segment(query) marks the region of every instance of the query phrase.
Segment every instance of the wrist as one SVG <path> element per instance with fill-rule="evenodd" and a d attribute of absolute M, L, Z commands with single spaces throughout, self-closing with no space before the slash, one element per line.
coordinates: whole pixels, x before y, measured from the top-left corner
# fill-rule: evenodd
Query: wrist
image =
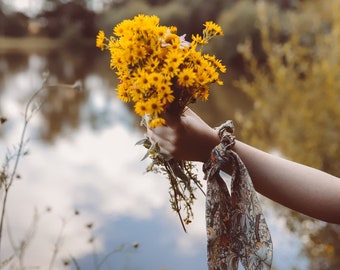
<path fill-rule="evenodd" d="M 210 159 L 211 153 L 214 148 L 215 147 L 220 143 L 220 139 L 217 130 L 213 128 L 210 128 L 209 133 L 208 133 L 205 141 L 207 142 L 205 147 L 202 152 L 201 157 L 199 161 L 204 162 L 205 162 Z"/>

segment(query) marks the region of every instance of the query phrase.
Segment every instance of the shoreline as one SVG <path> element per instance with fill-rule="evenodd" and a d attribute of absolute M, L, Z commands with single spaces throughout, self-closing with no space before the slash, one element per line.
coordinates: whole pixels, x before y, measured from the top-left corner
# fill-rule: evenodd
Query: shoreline
<path fill-rule="evenodd" d="M 43 52 L 47 52 L 58 49 L 72 49 L 71 42 L 67 40 L 60 38 L 55 39 L 44 37 L 19 37 L 21 38 L 12 37 L 0 36 L 0 53 L 11 53 L 15 52 L 26 53 Z M 86 39 L 81 42 L 86 47 L 91 46 L 95 47 L 95 44 L 93 40 Z"/>

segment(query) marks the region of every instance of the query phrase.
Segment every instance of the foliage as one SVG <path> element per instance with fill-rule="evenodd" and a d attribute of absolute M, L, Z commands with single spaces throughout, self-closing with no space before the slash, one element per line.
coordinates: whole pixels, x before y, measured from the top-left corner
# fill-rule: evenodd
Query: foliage
<path fill-rule="evenodd" d="M 15 37 L 21 37 L 27 35 L 27 30 L 28 18 L 26 15 L 19 13 L 8 14 L 8 15 L 1 12 L 1 9 L 0 12 L 0 36 L 2 35 L 6 36 Z"/>
<path fill-rule="evenodd" d="M 281 154 L 294 160 L 323 170 L 333 174 L 340 175 L 340 169 L 338 164 L 340 148 L 339 140 L 340 126 L 340 50 L 338 44 L 340 37 L 340 5 L 338 0 L 305 2 L 295 11 L 281 11 L 274 5 L 270 5 L 260 2 L 256 4 L 257 12 L 257 20 L 262 42 L 262 48 L 266 56 L 264 62 L 253 54 L 251 40 L 247 41 L 238 47 L 247 64 L 248 76 L 236 81 L 235 85 L 250 96 L 254 102 L 254 107 L 249 115 L 239 115 L 237 120 L 243 124 L 243 136 L 252 144 L 267 150 L 274 149 L 278 150 Z M 340 252 L 336 243 L 336 237 L 323 238 L 324 226 L 319 224 L 319 228 L 306 246 L 306 252 L 314 258 L 318 257 L 327 267 L 322 269 L 334 269 L 339 267 L 339 261 L 335 259 Z M 333 230 L 328 233 L 333 233 L 339 237 L 339 233 Z M 321 269 L 318 261 L 315 268 Z M 317 261 L 312 261 L 311 266 Z"/>
<path fill-rule="evenodd" d="M 56 5 L 55 9 L 42 12 L 38 17 L 40 19 L 44 18 L 47 22 L 43 29 L 43 34 L 51 38 L 55 38 L 64 37 L 65 33 L 67 34 L 71 29 L 75 29 L 72 41 L 76 41 L 76 38 L 90 38 L 94 36 L 96 31 L 95 28 L 95 13 L 77 2 L 73 1 L 67 3 Z M 60 19 L 62 16 L 62 20 Z"/>
<path fill-rule="evenodd" d="M 340 17 L 336 14 L 339 10 L 338 1 L 332 1 L 333 5 L 319 3 L 319 5 L 311 4 L 304 4 L 300 12 L 288 12 L 281 15 L 276 7 L 271 7 L 272 18 L 266 17 L 266 6 L 258 5 L 259 19 L 263 48 L 267 56 L 266 64 L 262 64 L 252 55 L 251 45 L 248 41 L 239 47 L 249 64 L 249 70 L 252 77 L 251 81 L 243 79 L 235 83 L 254 100 L 254 109 L 250 117 L 243 120 L 245 126 L 242 130 L 252 139 L 255 144 L 265 147 L 261 138 L 269 138 L 271 146 L 277 146 L 283 154 L 296 160 L 335 174 L 340 174 L 339 167 L 335 165 L 340 148 L 337 139 L 340 129 L 340 122 L 335 120 L 340 118 L 339 94 L 340 90 L 340 49 L 336 46 L 340 38 Z M 314 151 L 316 155 L 311 155 Z M 299 147 L 294 146 L 298 143 Z"/>

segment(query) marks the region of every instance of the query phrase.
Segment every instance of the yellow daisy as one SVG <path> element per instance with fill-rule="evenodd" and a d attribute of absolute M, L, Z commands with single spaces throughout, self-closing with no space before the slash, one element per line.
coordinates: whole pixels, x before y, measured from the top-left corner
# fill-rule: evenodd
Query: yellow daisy
<path fill-rule="evenodd" d="M 123 83 L 118 84 L 117 89 L 117 94 L 118 98 L 124 102 L 128 102 L 130 101 L 130 97 L 128 91 L 129 88 L 127 87 L 126 83 L 122 82 Z"/>
<path fill-rule="evenodd" d="M 166 57 L 165 62 L 169 64 L 169 63 L 173 65 L 178 67 L 183 61 L 184 55 L 182 51 L 183 50 L 171 50 L 167 53 Z"/>
<path fill-rule="evenodd" d="M 174 44 L 178 43 L 178 45 L 180 41 L 178 35 L 171 33 L 166 33 L 164 39 L 163 45 L 166 47 L 168 45 Z"/>
<path fill-rule="evenodd" d="M 169 28 L 165 26 L 161 26 L 156 29 L 156 33 L 159 38 L 163 38 L 166 33 L 167 33 L 168 29 Z"/>
<path fill-rule="evenodd" d="M 134 107 L 136 114 L 142 117 L 146 117 L 144 116 L 149 113 L 147 110 L 147 104 L 143 101 L 139 101 L 137 102 L 136 102 Z"/>
<path fill-rule="evenodd" d="M 147 56 L 147 52 L 144 46 L 142 45 L 139 46 L 138 43 L 135 47 L 134 45 L 133 52 L 134 56 L 137 61 L 141 61 L 142 60 Z"/>
<path fill-rule="evenodd" d="M 113 30 L 113 34 L 118 37 L 121 37 L 125 35 L 123 34 L 127 34 L 130 30 L 131 32 L 133 22 L 130 20 L 125 20 L 115 26 Z"/>
<path fill-rule="evenodd" d="M 163 76 L 159 73 L 154 72 L 150 74 L 148 75 L 150 76 L 148 76 L 150 80 L 151 85 L 155 86 L 157 88 L 161 85 L 163 80 Z"/>
<path fill-rule="evenodd" d="M 172 103 L 175 99 L 175 97 L 171 88 L 170 85 L 164 84 L 162 84 L 157 90 L 159 100 L 160 100 L 162 104 Z"/>
<path fill-rule="evenodd" d="M 178 81 L 179 85 L 186 87 L 189 87 L 194 85 L 196 76 L 192 69 L 190 68 L 184 68 L 178 75 Z"/>
<path fill-rule="evenodd" d="M 151 119 L 148 124 L 149 127 L 151 128 L 155 128 L 159 126 L 165 125 L 166 122 L 164 118 L 157 117 L 152 119 Z"/>
<path fill-rule="evenodd" d="M 150 58 L 149 58 L 146 60 L 145 69 L 146 70 L 150 72 L 152 72 L 156 69 L 157 69 L 160 64 L 160 60 L 158 58 L 154 57 Z"/>
<path fill-rule="evenodd" d="M 226 66 L 224 66 L 221 62 L 221 60 L 217 59 L 215 55 L 211 55 L 205 54 L 203 57 L 209 61 L 218 68 L 221 72 L 225 73 L 227 69 Z"/>
<path fill-rule="evenodd" d="M 207 44 L 208 42 L 204 39 L 203 38 L 203 37 L 197 34 L 196 35 L 192 35 L 191 39 L 192 39 L 193 44 Z"/>
<path fill-rule="evenodd" d="M 96 38 L 96 47 L 100 48 L 103 51 L 105 48 L 104 39 L 105 41 L 105 34 L 103 30 L 100 30 L 97 35 Z"/>
<path fill-rule="evenodd" d="M 220 26 L 217 24 L 211 21 L 208 21 L 204 24 L 205 28 L 203 31 L 203 34 L 206 35 L 210 36 L 210 37 L 214 36 L 223 35 L 223 32 Z"/>
<path fill-rule="evenodd" d="M 131 87 L 130 91 L 129 92 L 130 98 L 131 96 L 132 101 L 137 102 L 141 100 L 144 100 L 144 92 L 141 88 L 135 87 Z"/>
<path fill-rule="evenodd" d="M 172 62 L 170 63 L 166 63 L 162 70 L 162 73 L 166 74 L 165 75 L 170 77 L 171 78 L 175 77 L 176 76 L 180 73 L 180 70 L 177 64 L 178 63 L 174 63 Z"/>
<path fill-rule="evenodd" d="M 152 115 L 158 115 L 164 111 L 164 109 L 159 99 L 154 97 L 150 98 L 146 101 L 147 111 Z"/>
<path fill-rule="evenodd" d="M 200 97 L 203 101 L 206 101 L 208 99 L 209 95 L 209 90 L 210 90 L 208 86 L 206 85 L 205 85 L 201 87 L 197 93 L 198 95 L 197 94 L 196 98 Z"/>
<path fill-rule="evenodd" d="M 136 81 L 136 84 L 140 87 L 144 89 L 146 89 L 150 88 L 152 83 L 149 73 L 144 70 L 145 69 L 140 68 L 139 70 L 138 68 L 138 77 Z"/>

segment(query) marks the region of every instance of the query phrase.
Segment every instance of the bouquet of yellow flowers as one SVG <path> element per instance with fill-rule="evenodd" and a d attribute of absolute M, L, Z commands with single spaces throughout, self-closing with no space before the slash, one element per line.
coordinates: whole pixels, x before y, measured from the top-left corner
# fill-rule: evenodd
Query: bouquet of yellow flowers
<path fill-rule="evenodd" d="M 210 21 L 205 23 L 202 35 L 193 35 L 191 43 L 185 40 L 185 35 L 177 36 L 177 28 L 173 26 L 160 26 L 158 16 L 149 16 L 140 14 L 129 20 L 125 20 L 115 26 L 113 30 L 113 36 L 106 37 L 104 31 L 99 31 L 96 40 L 96 46 L 103 50 L 109 50 L 111 57 L 110 66 L 115 72 L 120 82 L 117 87 L 118 98 L 125 102 L 133 102 L 135 113 L 141 117 L 144 124 L 153 128 L 167 123 L 161 114 L 167 113 L 181 115 L 187 106 L 199 99 L 204 101 L 208 99 L 211 83 L 223 84 L 219 77 L 220 72 L 226 72 L 226 67 L 213 55 L 203 54 L 203 47 L 215 36 L 224 35 L 220 26 Z M 195 198 L 194 191 L 197 186 L 201 189 L 201 184 L 193 171 L 194 167 L 191 162 L 175 160 L 161 154 L 157 144 L 153 144 L 146 137 L 137 144 L 142 144 L 148 149 L 147 156 L 152 157 L 152 164 L 148 167 L 147 171 L 161 172 L 166 174 L 170 181 L 170 200 L 172 207 L 178 214 L 184 229 L 184 224 L 189 224 L 193 215 L 191 206 Z M 181 211 L 186 211 L 186 218 L 182 219 Z"/>

